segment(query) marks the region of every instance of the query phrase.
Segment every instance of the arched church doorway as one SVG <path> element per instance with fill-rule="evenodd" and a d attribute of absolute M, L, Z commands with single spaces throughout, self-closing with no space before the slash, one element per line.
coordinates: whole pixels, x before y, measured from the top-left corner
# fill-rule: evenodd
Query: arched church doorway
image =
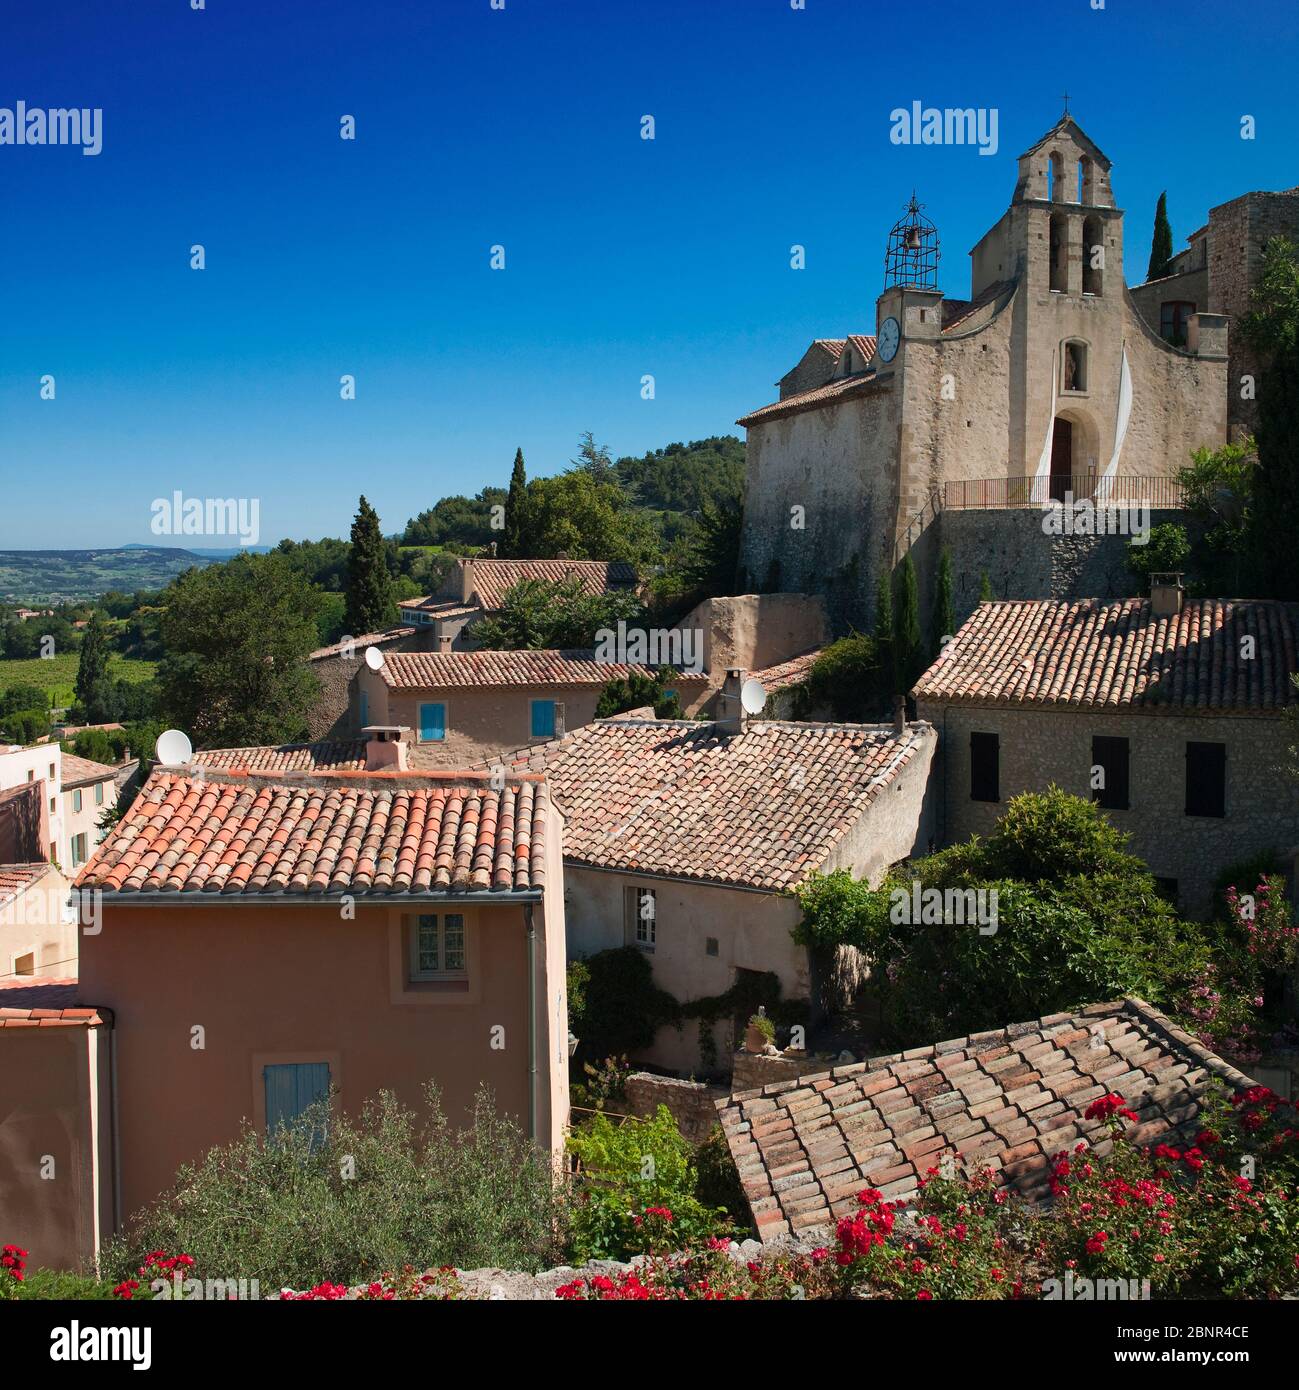
<path fill-rule="evenodd" d="M 1050 468 L 1050 496 L 1052 500 L 1063 501 L 1071 486 L 1073 463 L 1073 426 L 1071 421 L 1058 416 L 1054 421 Z"/>

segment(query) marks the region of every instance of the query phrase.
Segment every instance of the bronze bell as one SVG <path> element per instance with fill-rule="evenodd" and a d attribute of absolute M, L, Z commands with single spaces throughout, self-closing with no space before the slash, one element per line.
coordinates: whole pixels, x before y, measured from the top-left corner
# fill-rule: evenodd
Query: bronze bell
<path fill-rule="evenodd" d="M 905 233 L 904 244 L 906 250 L 914 252 L 919 250 L 921 246 L 920 230 L 918 226 L 912 225 L 907 228 Z"/>

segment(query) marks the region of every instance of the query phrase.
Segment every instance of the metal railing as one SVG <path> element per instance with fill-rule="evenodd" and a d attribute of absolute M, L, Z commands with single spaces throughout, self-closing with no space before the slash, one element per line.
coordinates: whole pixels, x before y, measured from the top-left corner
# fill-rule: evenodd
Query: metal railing
<path fill-rule="evenodd" d="M 1123 475 L 1107 478 L 1095 473 L 1080 474 L 948 481 L 943 485 L 942 506 L 947 509 L 1008 509 L 1038 507 L 1053 501 L 1064 501 L 1067 493 L 1074 501 L 1086 499 L 1105 504 L 1144 504 L 1152 509 L 1183 507 L 1182 489 L 1176 478 L 1165 476 L 1146 477 Z"/>

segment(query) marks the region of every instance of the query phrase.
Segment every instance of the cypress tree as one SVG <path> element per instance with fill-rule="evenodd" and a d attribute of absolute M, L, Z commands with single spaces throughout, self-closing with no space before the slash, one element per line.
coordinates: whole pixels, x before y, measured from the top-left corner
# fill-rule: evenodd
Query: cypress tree
<path fill-rule="evenodd" d="M 922 636 L 920 628 L 918 586 L 914 563 L 909 551 L 894 574 L 894 611 L 893 636 L 895 692 L 906 694 L 921 674 L 920 664 L 923 660 Z"/>
<path fill-rule="evenodd" d="M 1171 226 L 1167 215 L 1166 192 L 1161 192 L 1157 204 L 1153 230 L 1151 251 L 1147 274 L 1147 281 L 1162 278 L 1169 274 L 1173 251 Z"/>
<path fill-rule="evenodd" d="M 111 689 L 108 677 L 108 648 L 102 619 L 98 610 L 94 610 L 84 631 L 75 686 L 75 698 L 85 711 L 87 723 L 99 723 L 108 720 Z"/>
<path fill-rule="evenodd" d="M 980 603 L 994 601 L 994 594 L 989 575 L 986 570 L 981 573 L 979 600 Z"/>
<path fill-rule="evenodd" d="M 893 634 L 893 599 L 888 570 L 882 570 L 879 577 L 877 588 L 875 616 L 873 635 L 877 642 L 890 642 Z"/>
<path fill-rule="evenodd" d="M 517 448 L 505 506 L 503 535 L 499 553 L 506 558 L 526 558 L 525 545 L 527 494 L 527 482 L 522 449 Z"/>
<path fill-rule="evenodd" d="M 392 585 L 387 566 L 385 546 L 377 514 L 362 494 L 350 535 L 351 544 L 347 566 L 348 573 L 345 620 L 348 632 L 357 637 L 387 626 L 393 615 Z"/>
<path fill-rule="evenodd" d="M 1253 591 L 1288 601 L 1299 601 L 1299 547 L 1294 542 L 1299 529 L 1299 337 L 1277 349 L 1261 374 L 1257 432 L 1258 466 L 1254 473 L 1251 527 L 1254 534 L 1252 550 L 1259 577 Z"/>
<path fill-rule="evenodd" d="M 941 550 L 935 586 L 931 638 L 931 659 L 937 657 L 942 647 L 942 637 L 954 635 L 956 627 L 953 594 L 953 585 L 950 550 L 945 547 Z"/>

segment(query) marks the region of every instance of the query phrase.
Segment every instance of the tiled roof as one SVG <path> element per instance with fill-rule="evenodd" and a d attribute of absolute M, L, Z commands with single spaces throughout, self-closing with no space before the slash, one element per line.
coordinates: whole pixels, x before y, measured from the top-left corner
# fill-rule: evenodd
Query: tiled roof
<path fill-rule="evenodd" d="M 439 894 L 470 891 L 543 889 L 547 790 L 541 777 L 514 778 L 502 790 L 492 790 L 486 774 L 322 773 L 303 781 L 283 772 L 242 777 L 210 772 L 201 781 L 174 769 L 155 772 L 77 880 L 78 886 L 114 891 L 257 896 L 261 894 Z"/>
<path fill-rule="evenodd" d="M 611 679 L 654 674 L 650 666 L 596 661 L 594 650 L 480 650 L 443 652 L 405 652 L 388 654 L 380 672 L 389 687 L 409 689 L 433 689 L 500 686 L 601 686 Z M 682 681 L 707 679 L 703 674 L 682 674 Z"/>
<path fill-rule="evenodd" d="M 416 628 L 409 626 L 401 626 L 356 637 L 317 649 L 310 653 L 309 660 L 314 661 L 339 656 L 347 649 L 357 653 L 363 653 L 368 647 L 402 639 L 411 636 L 416 632 Z M 404 602 L 399 607 L 405 608 L 411 605 Z"/>
<path fill-rule="evenodd" d="M 448 619 L 479 614 L 483 611 L 477 603 L 463 604 L 456 601 L 450 601 L 437 595 L 427 595 L 401 601 L 398 608 L 404 612 L 416 611 L 440 619 Z"/>
<path fill-rule="evenodd" d="M 1288 676 L 1296 670 L 1299 651 L 1299 605 L 1262 600 L 1187 601 L 1178 615 L 1154 618 L 1147 598 L 1115 602 L 1030 600 L 982 603 L 915 686 L 915 698 L 940 702 L 1183 713 L 1190 711 L 1242 714 L 1274 714 L 1297 700 Z M 1254 657 L 1246 660 L 1244 638 L 1253 638 Z"/>
<path fill-rule="evenodd" d="M 116 777 L 116 768 L 72 754 L 64 753 L 61 760 L 62 772 L 62 785 L 65 789 L 83 784 L 111 780 Z"/>
<path fill-rule="evenodd" d="M 51 865 L 44 861 L 28 863 L 4 865 L 0 864 L 0 906 L 23 892 L 50 871 Z"/>
<path fill-rule="evenodd" d="M 298 744 L 205 750 L 194 752 L 190 765 L 211 769 L 258 771 L 363 771 L 366 766 L 366 740 L 354 739 Z"/>
<path fill-rule="evenodd" d="M 1091 1102 L 1107 1092 L 1121 1093 L 1139 1118 L 1128 1137 L 1142 1145 L 1191 1127 L 1211 1081 L 1243 1087 L 1252 1082 L 1144 1002 L 1130 999 L 1037 1020 L 740 1092 L 719 1104 L 721 1123 L 762 1240 L 826 1225 L 856 1208 L 855 1196 L 864 1187 L 878 1188 L 890 1200 L 915 1194 L 916 1180 L 950 1153 L 958 1169 L 994 1168 L 1004 1184 L 1036 1202 L 1046 1195 L 1050 1157 L 1083 1139 L 1102 1154 L 1110 1145 L 1103 1122 L 1083 1116 Z"/>
<path fill-rule="evenodd" d="M 791 395 L 757 409 L 738 419 L 735 423 L 746 427 L 772 419 L 825 405 L 876 388 L 880 383 L 880 378 L 873 372 L 835 378 L 824 385 Z"/>
<path fill-rule="evenodd" d="M 111 1022 L 112 1016 L 109 1011 L 82 1006 L 77 1003 L 78 983 L 76 978 L 30 977 L 0 979 L 0 1028 L 95 1026 Z"/>
<path fill-rule="evenodd" d="M 944 300 L 942 305 L 943 315 L 942 332 L 946 334 L 953 331 L 963 322 L 979 309 L 1012 290 L 1015 281 L 995 281 L 987 286 L 971 300 Z"/>
<path fill-rule="evenodd" d="M 776 892 L 791 889 L 821 867 L 845 834 L 858 822 L 878 793 L 934 734 L 928 725 L 912 725 L 901 740 L 887 727 L 754 721 L 741 735 L 725 736 L 714 724 L 688 721 L 643 721 L 625 718 L 595 721 L 553 741 L 515 754 L 513 764 L 544 771 L 564 820 L 564 859 L 573 864 L 676 877 Z"/>
<path fill-rule="evenodd" d="M 509 589 L 524 579 L 538 579 L 553 583 L 575 576 L 582 578 L 584 591 L 592 595 L 604 594 L 612 589 L 633 587 L 636 581 L 634 566 L 624 562 L 577 560 L 515 560 L 486 558 L 471 560 L 474 592 L 484 609 L 492 611 L 500 608 Z"/>
<path fill-rule="evenodd" d="M 877 339 L 875 335 L 869 335 L 849 334 L 846 342 L 851 344 L 860 357 L 864 365 L 870 363 L 874 357 L 877 345 Z"/>
<path fill-rule="evenodd" d="M 803 684 L 823 649 L 818 647 L 764 669 L 751 672 L 751 678 L 758 680 L 769 694 L 793 686 Z"/>

